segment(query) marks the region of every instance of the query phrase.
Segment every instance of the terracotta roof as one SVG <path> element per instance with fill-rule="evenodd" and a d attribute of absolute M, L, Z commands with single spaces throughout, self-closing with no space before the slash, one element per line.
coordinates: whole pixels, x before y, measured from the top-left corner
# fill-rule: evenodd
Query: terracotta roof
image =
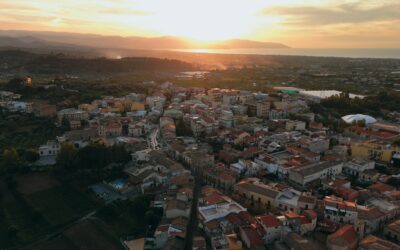
<path fill-rule="evenodd" d="M 287 218 L 292 219 L 298 218 L 301 216 L 295 212 L 291 211 L 286 211 L 282 213 L 284 214 L 283 215 Z"/>
<path fill-rule="evenodd" d="M 400 220 L 398 220 L 388 225 L 387 228 L 391 230 L 392 231 L 397 232 L 395 233 L 400 233 Z"/>
<path fill-rule="evenodd" d="M 369 235 L 361 241 L 359 245 L 360 248 L 364 250 L 400 250 L 400 245 L 398 245 L 389 241 L 377 237 L 372 235 Z"/>
<path fill-rule="evenodd" d="M 376 208 L 370 208 L 368 209 L 359 209 L 358 212 L 358 217 L 359 219 L 372 221 L 380 218 L 386 215 L 378 209 Z"/>
<path fill-rule="evenodd" d="M 281 225 L 281 221 L 274 216 L 270 215 L 267 215 L 263 216 L 257 217 L 267 228 L 280 226 Z"/>
<path fill-rule="evenodd" d="M 218 174 L 219 178 L 226 181 L 234 181 L 236 180 L 235 176 L 232 175 L 225 172 L 222 172 Z"/>
<path fill-rule="evenodd" d="M 184 201 L 176 200 L 178 199 L 173 199 L 169 201 L 168 202 L 166 210 L 177 209 L 182 210 L 186 210 L 186 203 Z"/>
<path fill-rule="evenodd" d="M 252 224 L 256 222 L 255 218 L 250 213 L 246 211 L 240 211 L 238 215 L 241 220 L 248 223 L 248 224 Z"/>
<path fill-rule="evenodd" d="M 316 200 L 316 198 L 312 196 L 309 196 L 301 195 L 298 200 L 299 202 L 308 203 L 315 204 Z"/>
<path fill-rule="evenodd" d="M 169 228 L 169 225 L 167 224 L 165 225 L 159 225 L 156 230 L 157 231 L 163 232 L 167 232 Z"/>
<path fill-rule="evenodd" d="M 230 213 L 226 218 L 232 225 L 238 225 L 242 224 L 242 221 L 238 214 L 234 213 Z"/>
<path fill-rule="evenodd" d="M 311 210 L 306 210 L 302 212 L 304 213 L 303 214 L 308 218 L 311 220 L 317 219 L 317 213 L 315 211 Z"/>
<path fill-rule="evenodd" d="M 308 217 L 301 215 L 303 216 L 298 217 L 300 218 L 300 222 L 302 225 L 306 224 L 310 224 L 311 222 L 311 220 L 307 218 Z"/>
<path fill-rule="evenodd" d="M 205 202 L 209 205 L 212 205 L 226 202 L 226 201 L 222 195 L 215 193 L 212 194 L 204 198 Z"/>
<path fill-rule="evenodd" d="M 343 246 L 348 246 L 354 244 L 357 240 L 357 234 L 355 230 L 354 229 L 353 225 L 346 224 L 341 227 L 334 233 L 328 236 L 327 242 L 334 243 L 332 244 Z"/>
<path fill-rule="evenodd" d="M 279 192 L 279 191 L 273 189 L 273 188 L 266 185 L 260 185 L 244 182 L 236 185 L 236 187 L 245 191 L 252 192 L 265 196 L 270 197 L 275 199 L 278 196 Z"/>
<path fill-rule="evenodd" d="M 206 227 L 211 230 L 214 229 L 219 228 L 220 226 L 219 222 L 216 220 L 212 220 L 206 223 Z"/>
<path fill-rule="evenodd" d="M 362 127 L 358 127 L 354 126 L 356 127 L 352 127 L 352 131 L 368 136 L 372 136 L 384 138 L 390 138 L 397 135 L 396 133 L 385 131 L 373 131 Z"/>
<path fill-rule="evenodd" d="M 264 246 L 264 245 L 263 241 L 261 237 L 258 233 L 256 229 L 249 227 L 244 227 L 246 228 L 241 228 L 242 231 L 246 236 L 248 238 L 251 245 L 251 248 Z"/>
<path fill-rule="evenodd" d="M 368 187 L 369 190 L 371 190 L 379 192 L 383 193 L 381 192 L 394 191 L 395 189 L 395 187 L 379 182 L 377 183 L 376 183 Z"/>

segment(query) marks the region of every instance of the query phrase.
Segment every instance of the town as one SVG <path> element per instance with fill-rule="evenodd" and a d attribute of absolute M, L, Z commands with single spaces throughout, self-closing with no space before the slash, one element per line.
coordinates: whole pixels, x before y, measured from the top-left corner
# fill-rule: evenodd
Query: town
<path fill-rule="evenodd" d="M 269 93 L 260 91 L 180 86 L 168 81 L 159 83 L 150 82 L 151 92 L 136 92 L 121 96 L 103 96 L 99 99 L 60 109 L 56 105 L 33 101 L 23 101 L 23 94 L 10 91 L 0 91 L 0 106 L 4 119 L 13 120 L 13 114 L 21 114 L 50 121 L 56 132 L 46 143 L 26 150 L 23 157 L 16 148 L 4 148 L 2 170 L 6 184 L 1 188 L 3 208 L 0 217 L 6 222 L 0 231 L 6 233 L 10 248 L 14 241 L 22 242 L 31 249 L 52 249 L 62 243 L 100 249 L 211 249 L 215 250 L 244 249 L 400 249 L 400 134 L 399 113 L 390 109 L 390 120 L 364 114 L 348 113 L 333 123 L 326 124 L 315 106 L 327 100 L 361 100 L 369 97 L 332 90 L 307 90 L 286 85 L 275 87 Z M 25 224 L 23 216 L 14 215 L 7 203 L 20 204 L 15 200 L 21 200 L 25 207 L 12 209 L 32 209 L 30 215 L 36 220 Z M 15 82 L 29 88 L 35 85 L 35 76 L 28 76 Z M 49 233 L 40 226 L 49 222 L 56 231 Z M 65 189 L 60 193 L 42 195 L 55 187 Z M 70 191 L 63 187 L 62 180 L 72 186 Z M 13 195 L 5 194 L 5 190 L 12 190 Z M 50 205 L 54 198 L 59 204 Z M 25 231 L 25 227 L 37 233 Z"/>

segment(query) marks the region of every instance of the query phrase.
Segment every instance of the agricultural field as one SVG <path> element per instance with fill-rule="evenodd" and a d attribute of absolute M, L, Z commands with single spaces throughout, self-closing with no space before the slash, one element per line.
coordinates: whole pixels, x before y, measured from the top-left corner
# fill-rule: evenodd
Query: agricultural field
<path fill-rule="evenodd" d="M 70 223 L 81 218 L 94 209 L 93 203 L 82 194 L 71 187 L 59 182 L 47 173 L 35 173 L 15 177 L 11 176 L 0 178 L 0 236 L 0 248 L 16 247 L 28 244 L 37 240 L 44 236 L 48 233 L 61 228 Z"/>

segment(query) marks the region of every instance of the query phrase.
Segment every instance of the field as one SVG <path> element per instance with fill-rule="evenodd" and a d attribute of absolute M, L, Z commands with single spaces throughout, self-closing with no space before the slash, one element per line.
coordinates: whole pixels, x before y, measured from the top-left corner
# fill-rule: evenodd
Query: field
<path fill-rule="evenodd" d="M 35 212 L 25 201 L 22 196 L 6 185 L 6 184 L 3 178 L 0 182 L 0 190 L 1 194 L 0 205 L 0 247 L 1 249 L 19 244 L 23 244 L 31 241 L 45 233 L 47 229 L 50 226 L 43 217 Z"/>
<path fill-rule="evenodd" d="M 52 225 L 61 225 L 79 217 L 89 212 L 92 207 L 90 202 L 81 194 L 77 192 L 71 188 L 64 185 L 55 187 L 41 191 L 27 195 L 26 198 L 29 204 L 42 214 L 46 220 Z"/>
<path fill-rule="evenodd" d="M 27 195 L 48 189 L 60 185 L 60 183 L 56 180 L 47 174 L 39 174 L 35 173 L 33 174 L 17 176 L 17 186 L 18 192 L 23 193 L 21 194 Z"/>
<path fill-rule="evenodd" d="M 86 221 L 79 223 L 72 226 L 56 238 L 42 243 L 32 248 L 36 250 L 59 249 L 61 250 L 66 249 L 97 249 L 112 250 L 123 249 L 119 241 L 111 236 L 102 229 L 95 223 L 91 221 Z"/>
<path fill-rule="evenodd" d="M 84 216 L 94 208 L 93 204 L 82 194 L 71 187 L 62 183 L 45 173 L 40 174 L 31 174 L 18 176 L 10 178 L 0 178 L 0 249 L 22 246 L 35 241 L 59 228 Z M 12 185 L 9 183 L 16 183 Z"/>

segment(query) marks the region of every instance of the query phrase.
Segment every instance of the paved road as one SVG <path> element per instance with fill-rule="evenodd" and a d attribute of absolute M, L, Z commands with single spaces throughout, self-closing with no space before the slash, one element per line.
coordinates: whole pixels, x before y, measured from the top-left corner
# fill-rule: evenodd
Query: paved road
<path fill-rule="evenodd" d="M 198 202 L 201 191 L 202 183 L 202 175 L 200 171 L 196 171 L 195 174 L 195 182 L 191 211 L 189 221 L 187 227 L 187 231 L 185 241 L 185 245 L 184 249 L 187 250 L 192 250 L 193 248 L 193 238 L 196 231 L 198 227 Z"/>
<path fill-rule="evenodd" d="M 157 129 L 154 129 L 149 135 L 147 139 L 148 142 L 150 147 L 155 150 L 159 148 L 159 144 L 157 140 L 158 135 L 159 131 L 158 127 Z"/>

